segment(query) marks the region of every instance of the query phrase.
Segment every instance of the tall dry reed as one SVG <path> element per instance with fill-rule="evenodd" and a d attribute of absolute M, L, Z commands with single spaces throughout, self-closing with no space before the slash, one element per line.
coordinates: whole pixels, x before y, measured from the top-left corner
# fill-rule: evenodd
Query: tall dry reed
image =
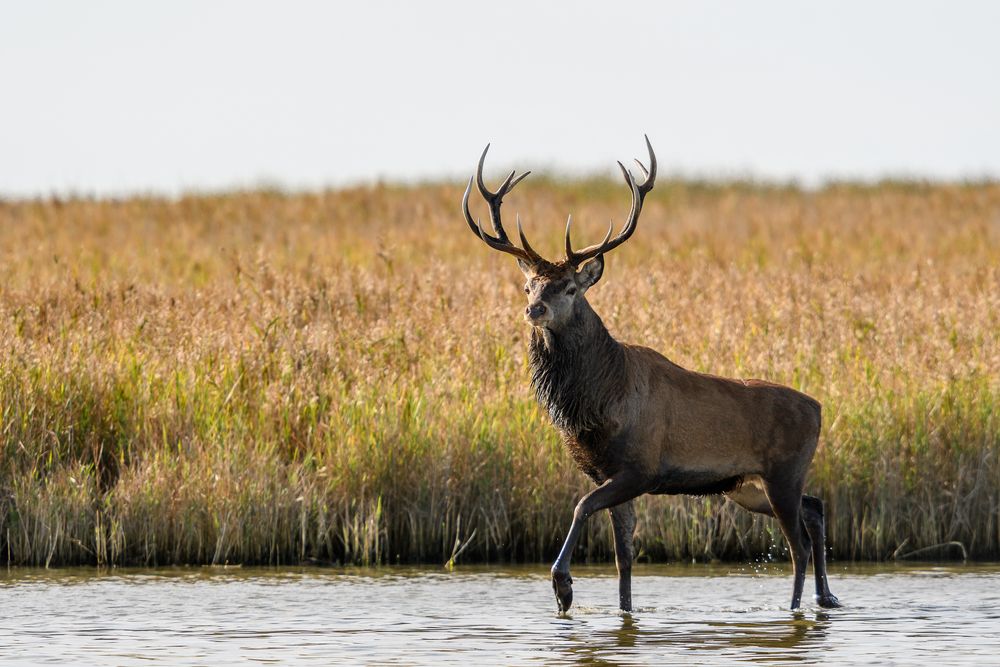
<path fill-rule="evenodd" d="M 380 186 L 312 194 L 257 192 L 212 196 L 0 203 L 0 548 L 11 564 L 114 564 L 446 561 L 462 544 L 464 560 L 539 560 L 552 558 L 588 481 L 578 473 L 529 393 L 520 275 L 510 258 L 490 251 L 470 234 L 457 209 L 462 189 L 453 184 L 413 187 Z M 587 296 L 617 338 L 654 347 L 685 367 L 723 375 L 766 378 L 799 388 L 823 401 L 825 424 L 808 487 L 827 502 L 829 541 L 834 558 L 881 559 L 956 540 L 974 557 L 1000 557 L 1000 184 L 831 186 L 816 192 L 755 185 L 664 182 L 651 194 L 634 239 L 609 256 L 604 281 Z M 781 552 L 777 526 L 714 499 L 648 497 L 640 501 L 640 558 L 753 558 Z M 598 179 L 569 183 L 538 179 L 509 197 L 508 209 L 519 209 L 536 248 L 554 257 L 567 212 L 581 222 L 577 238 L 598 238 L 609 215 L 621 220 L 628 198 L 620 183 Z M 612 555 L 608 521 L 592 519 L 580 553 L 596 561 Z"/>

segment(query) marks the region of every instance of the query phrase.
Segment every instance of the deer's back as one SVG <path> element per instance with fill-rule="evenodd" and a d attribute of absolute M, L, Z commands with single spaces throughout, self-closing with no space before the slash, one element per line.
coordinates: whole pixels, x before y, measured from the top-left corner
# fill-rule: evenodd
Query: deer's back
<path fill-rule="evenodd" d="M 732 475 L 766 474 L 773 463 L 785 465 L 791 460 L 807 467 L 815 448 L 820 426 L 820 405 L 815 399 L 788 387 L 760 380 L 732 379 L 686 370 L 650 348 L 627 346 L 630 385 L 633 389 L 631 421 L 638 440 L 656 444 L 645 448 L 648 467 L 689 471 L 712 470 L 713 474 Z"/>

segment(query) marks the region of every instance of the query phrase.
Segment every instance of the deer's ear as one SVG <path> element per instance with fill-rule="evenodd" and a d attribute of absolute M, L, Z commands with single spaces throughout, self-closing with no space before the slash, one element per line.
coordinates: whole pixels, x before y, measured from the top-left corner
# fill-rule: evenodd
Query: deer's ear
<path fill-rule="evenodd" d="M 535 274 L 533 267 L 522 259 L 517 258 L 517 263 L 520 269 L 527 279 L 531 277 Z"/>
<path fill-rule="evenodd" d="M 602 276 L 604 267 L 603 255 L 598 255 L 591 261 L 587 263 L 576 273 L 575 278 L 577 283 L 581 289 L 587 289 L 597 283 Z"/>

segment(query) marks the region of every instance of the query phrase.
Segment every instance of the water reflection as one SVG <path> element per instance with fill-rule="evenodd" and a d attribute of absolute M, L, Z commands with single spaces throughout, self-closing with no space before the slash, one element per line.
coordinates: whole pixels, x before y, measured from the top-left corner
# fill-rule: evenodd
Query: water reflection
<path fill-rule="evenodd" d="M 640 632 L 638 624 L 630 613 L 624 613 L 622 619 L 622 623 L 619 629 L 615 633 L 615 643 L 620 648 L 630 649 L 635 647 L 636 639 Z"/>
<path fill-rule="evenodd" d="M 641 663 L 643 657 L 662 655 L 666 653 L 704 652 L 703 660 L 714 654 L 736 661 L 758 662 L 787 661 L 793 662 L 815 660 L 820 656 L 832 622 L 828 611 L 789 612 L 790 617 L 757 621 L 695 621 L 691 619 L 665 624 L 661 621 L 646 621 L 632 614 L 623 614 L 615 627 L 587 632 L 575 631 L 564 635 L 566 657 L 577 665 L 614 665 L 629 662 Z"/>
<path fill-rule="evenodd" d="M 597 630 L 591 635 L 586 636 L 574 634 L 568 637 L 569 642 L 566 646 L 567 657 L 575 664 L 589 666 L 621 664 L 622 655 L 633 654 L 640 637 L 643 633 L 637 621 L 632 614 L 621 614 L 620 623 L 607 630 Z"/>
<path fill-rule="evenodd" d="M 745 654 L 748 661 L 770 662 L 779 659 L 789 661 L 804 661 L 817 658 L 826 639 L 830 621 L 826 614 L 819 612 L 812 619 L 803 614 L 796 614 L 796 619 L 768 621 L 747 624 L 733 623 L 714 623 L 709 625 L 716 633 L 706 644 L 717 643 L 719 649 Z"/>

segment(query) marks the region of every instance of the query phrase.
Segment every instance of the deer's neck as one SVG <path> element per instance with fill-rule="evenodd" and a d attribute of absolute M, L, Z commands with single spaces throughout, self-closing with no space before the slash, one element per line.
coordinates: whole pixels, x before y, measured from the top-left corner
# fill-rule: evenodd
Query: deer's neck
<path fill-rule="evenodd" d="M 606 425 L 609 408 L 617 403 L 622 394 L 624 382 L 624 349 L 608 332 L 600 318 L 584 299 L 576 304 L 572 321 L 558 331 L 534 329 L 529 346 L 529 356 L 532 373 L 532 384 L 539 404 L 547 410 L 555 425 L 566 434 L 577 435 L 583 432 L 598 429 Z"/>

